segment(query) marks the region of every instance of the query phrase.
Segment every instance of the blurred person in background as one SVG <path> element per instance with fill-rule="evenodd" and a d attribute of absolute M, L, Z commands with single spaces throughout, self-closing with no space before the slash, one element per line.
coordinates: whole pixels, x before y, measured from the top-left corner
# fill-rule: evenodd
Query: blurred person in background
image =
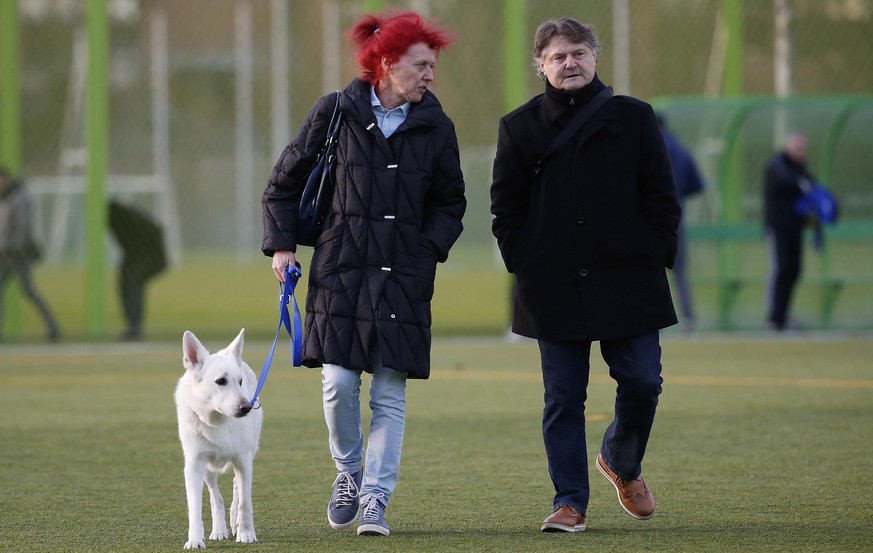
<path fill-rule="evenodd" d="M 685 200 L 689 197 L 703 192 L 704 184 L 697 166 L 690 152 L 669 129 L 664 114 L 658 114 L 658 119 L 662 134 L 671 163 L 676 184 L 679 201 L 684 214 Z M 672 270 L 679 300 L 680 309 L 682 314 L 682 327 L 687 332 L 693 331 L 695 324 L 695 314 L 691 287 L 688 276 L 688 248 L 684 222 L 680 221 L 678 232 L 678 249 Z"/>
<path fill-rule="evenodd" d="M 770 257 L 770 274 L 768 279 L 766 300 L 768 328 L 778 332 L 788 329 L 790 306 L 794 289 L 801 273 L 802 261 L 802 241 L 805 218 L 798 213 L 796 207 L 797 201 L 812 189 L 814 180 L 806 167 L 807 139 L 803 133 L 791 133 L 787 139 L 784 148 L 771 157 L 764 170 L 764 225 Z"/>
<path fill-rule="evenodd" d="M 589 498 L 588 460 L 586 447 L 585 408 L 592 342 L 597 341 L 612 378 L 616 380 L 615 417 L 606 430 L 595 464 L 616 490 L 621 508 L 638 520 L 654 516 L 656 502 L 641 475 L 642 464 L 661 391 L 661 353 L 658 330 L 677 323 L 666 272 L 675 259 L 680 209 L 669 159 L 652 106 L 631 97 L 611 96 L 555 156 L 539 163 L 552 141 L 589 102 L 596 102 L 606 87 L 596 75 L 596 62 L 601 46 L 593 28 L 570 18 L 545 21 L 536 31 L 532 56 L 539 75 L 545 82 L 545 91 L 500 120 L 491 189 L 492 228 L 507 269 L 517 277 L 512 331 L 538 340 L 544 387 L 543 433 L 550 477 L 554 486 L 553 511 L 540 526 L 543 532 L 575 532 L 584 530 Z"/>
<path fill-rule="evenodd" d="M 323 406 L 329 434 L 329 447 L 337 472 L 328 506 L 328 522 L 336 530 L 354 526 L 359 512 L 358 535 L 389 535 L 385 512 L 398 478 L 405 424 L 407 379 L 425 379 L 430 376 L 431 308 L 437 262 L 444 262 L 463 228 L 461 220 L 467 206 L 455 127 L 430 89 L 438 55 L 450 42 L 448 31 L 412 12 L 364 16 L 347 32 L 363 71 L 338 97 L 343 119 L 338 141 L 334 199 L 313 253 L 309 275 L 302 364 L 322 368 Z M 333 92 L 316 103 L 275 165 L 263 196 L 264 253 L 272 258 L 272 269 L 281 282 L 287 266 L 296 264 L 295 220 L 305 179 L 325 138 L 336 96 Z M 363 372 L 372 374 L 369 405 L 372 413 L 366 451 L 361 426 L 360 391 Z"/>
<path fill-rule="evenodd" d="M 125 340 L 135 341 L 141 339 L 143 322 L 145 311 L 145 296 L 147 283 L 167 268 L 167 259 L 162 228 L 150 216 L 135 207 L 113 200 L 109 204 L 109 227 L 122 251 L 122 258 L 119 274 L 118 286 L 127 328 L 122 337 Z"/>
<path fill-rule="evenodd" d="M 49 307 L 37 290 L 33 281 L 31 267 L 41 258 L 41 252 L 33 233 L 33 215 L 32 200 L 23 183 L 14 179 L 5 167 L 0 166 L 0 334 L 3 328 L 4 300 L 7 282 L 11 276 L 17 278 L 22 290 L 38 311 L 45 324 L 47 339 L 53 342 L 58 340 L 60 336 L 59 327 Z"/>

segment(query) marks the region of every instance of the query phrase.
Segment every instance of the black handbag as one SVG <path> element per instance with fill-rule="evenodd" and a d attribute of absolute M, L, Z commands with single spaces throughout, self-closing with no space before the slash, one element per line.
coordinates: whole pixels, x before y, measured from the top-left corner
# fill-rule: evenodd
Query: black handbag
<path fill-rule="evenodd" d="M 342 120 L 342 114 L 339 108 L 339 99 L 340 91 L 336 91 L 336 101 L 328 128 L 327 136 L 323 145 L 309 174 L 301 197 L 296 225 L 297 245 L 314 246 L 320 233 L 331 203 L 335 184 L 335 177 L 334 170 L 336 159 L 335 151 L 336 147 L 336 140 Z"/>

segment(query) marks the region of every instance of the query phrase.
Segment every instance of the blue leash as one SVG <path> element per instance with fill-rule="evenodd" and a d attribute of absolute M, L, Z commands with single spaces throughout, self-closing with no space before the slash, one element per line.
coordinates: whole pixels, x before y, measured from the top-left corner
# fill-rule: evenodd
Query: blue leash
<path fill-rule="evenodd" d="M 253 407 L 258 400 L 258 396 L 264 386 L 272 361 L 281 330 L 284 326 L 291 340 L 292 366 L 301 366 L 302 360 L 302 321 L 299 307 L 294 292 L 299 279 L 302 275 L 301 265 L 297 262 L 295 267 L 288 266 L 285 273 L 285 284 L 280 286 L 281 291 L 279 303 L 279 322 L 273 344 L 265 361 L 254 396 L 250 402 Z M 291 317 L 288 310 L 288 303 L 292 303 L 293 321 L 293 332 Z"/>

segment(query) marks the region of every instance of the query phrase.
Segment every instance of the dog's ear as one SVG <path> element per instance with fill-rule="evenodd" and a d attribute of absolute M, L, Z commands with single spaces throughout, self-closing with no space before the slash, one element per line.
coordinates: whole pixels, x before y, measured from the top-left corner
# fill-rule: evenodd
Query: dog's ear
<path fill-rule="evenodd" d="M 225 350 L 225 351 L 234 356 L 234 358 L 241 362 L 242 359 L 242 355 L 244 339 L 244 335 L 245 329 L 243 328 L 237 336 Z"/>
<path fill-rule="evenodd" d="M 186 330 L 183 336 L 183 366 L 188 370 L 199 370 L 202 366 L 209 354 L 208 350 L 204 347 L 195 335 L 191 332 Z"/>

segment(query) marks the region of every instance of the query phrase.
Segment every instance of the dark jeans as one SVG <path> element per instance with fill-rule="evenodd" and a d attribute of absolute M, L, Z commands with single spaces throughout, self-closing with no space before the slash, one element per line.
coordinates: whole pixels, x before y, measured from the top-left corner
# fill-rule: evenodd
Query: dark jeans
<path fill-rule="evenodd" d="M 17 256 L 5 256 L 0 259 L 0 334 L 2 334 L 3 326 L 5 289 L 9 278 L 13 276 L 17 277 L 22 291 L 27 299 L 31 301 L 41 316 L 45 324 L 48 338 L 52 340 L 58 339 L 59 335 L 58 325 L 49 307 L 37 290 L 32 278 L 30 262 Z"/>
<path fill-rule="evenodd" d="M 552 342 L 539 340 L 541 355 L 544 389 L 543 433 L 550 475 L 556 491 L 552 506 L 569 505 L 586 514 L 589 496 L 588 465 L 584 411 L 589 378 L 591 342 Z M 622 478 L 633 479 L 641 475 L 641 465 L 653 423 L 662 381 L 658 331 L 638 337 L 618 340 L 605 340 L 600 342 L 601 353 L 609 368 L 609 374 L 617 383 L 615 417 L 604 435 L 600 451 L 608 465 Z"/>
<path fill-rule="evenodd" d="M 679 301 L 680 309 L 684 320 L 689 324 L 693 322 L 695 317 L 690 281 L 688 275 L 688 245 L 684 225 L 680 225 L 677 230 L 678 244 L 677 254 L 674 261 L 673 272 L 676 291 Z"/>
<path fill-rule="evenodd" d="M 784 329 L 788 322 L 791 301 L 794 289 L 801 273 L 802 259 L 802 228 L 778 229 L 770 228 L 766 231 L 770 251 L 771 271 L 768 284 L 767 297 L 768 321 L 777 329 Z"/>
<path fill-rule="evenodd" d="M 141 334 L 144 315 L 146 285 L 153 276 L 147 269 L 134 261 L 128 256 L 122 262 L 119 278 L 119 288 L 126 325 L 126 336 L 130 338 L 138 338 Z"/>

